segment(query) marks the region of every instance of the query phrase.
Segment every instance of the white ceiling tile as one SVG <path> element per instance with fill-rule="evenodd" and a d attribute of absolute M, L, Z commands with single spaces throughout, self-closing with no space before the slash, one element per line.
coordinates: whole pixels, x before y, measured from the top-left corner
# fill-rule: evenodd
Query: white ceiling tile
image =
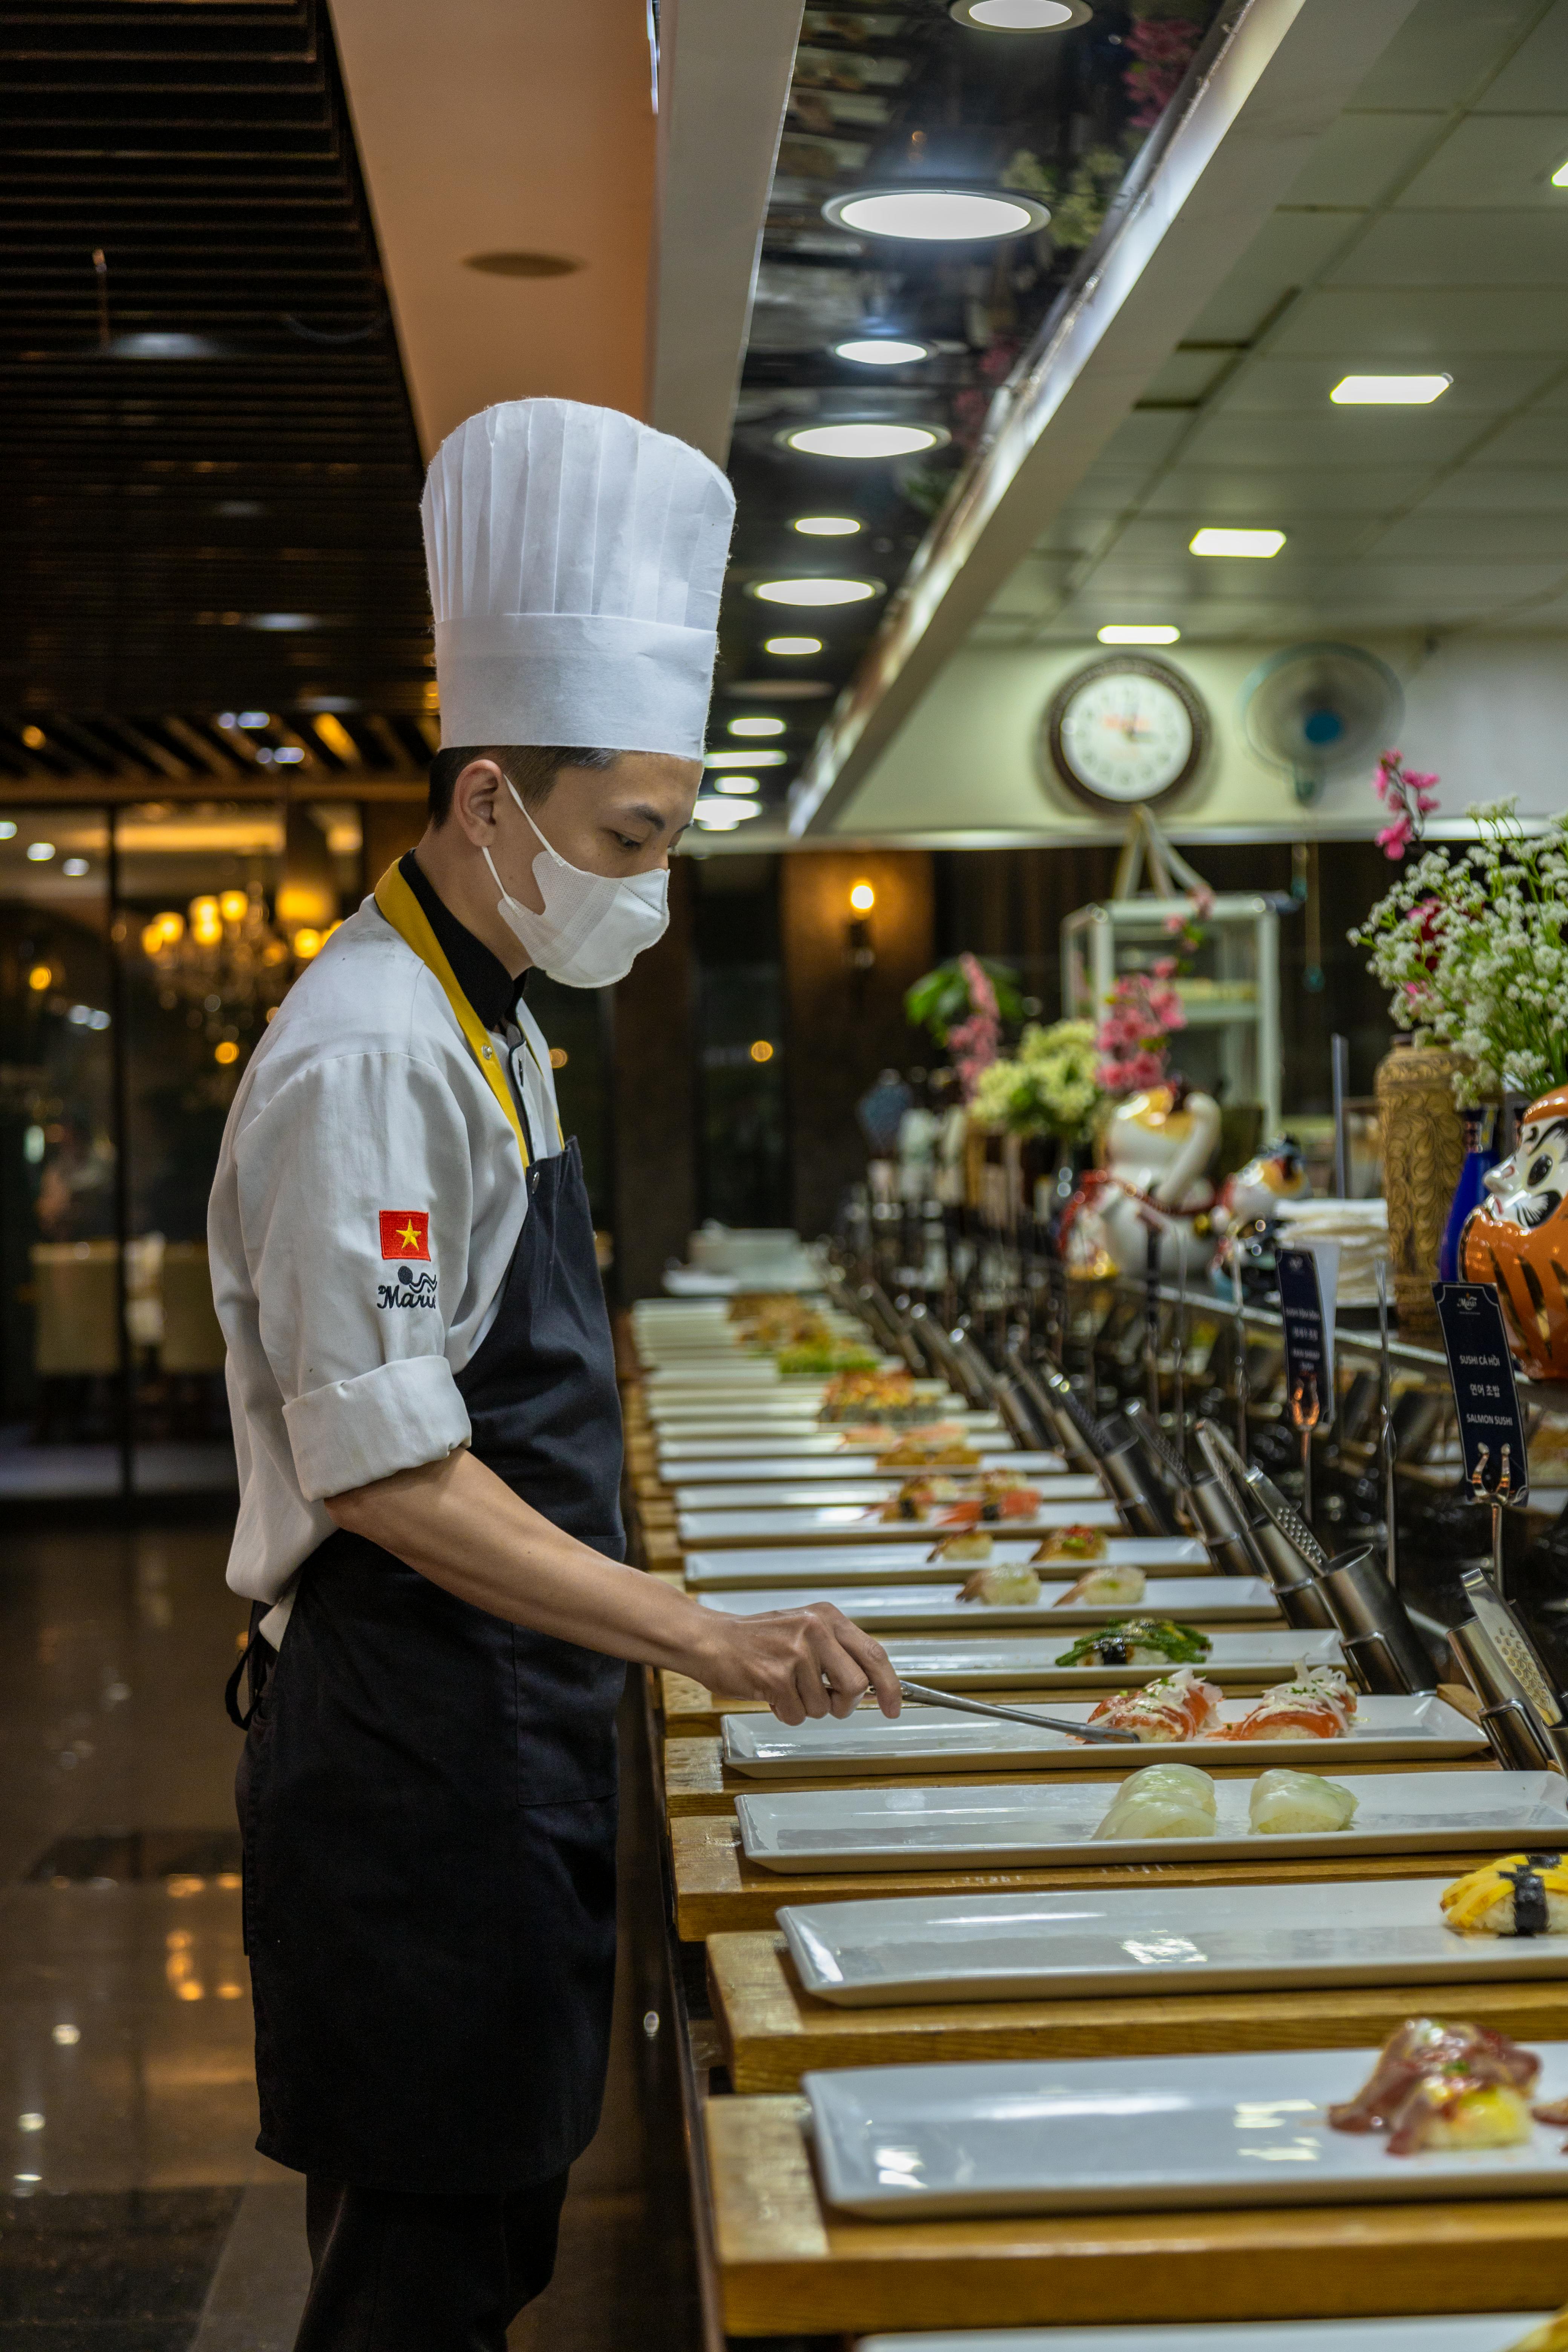
<path fill-rule="evenodd" d="M 1317 143 L 1310 159 L 1282 201 L 1285 207 L 1369 205 L 1380 202 L 1426 143 L 1440 131 L 1447 117 L 1445 112 L 1422 113 L 1384 110 L 1343 113 Z"/>
<path fill-rule="evenodd" d="M 1477 462 L 1500 466 L 1560 465 L 1568 450 L 1568 426 L 1560 414 L 1533 413 L 1502 426 L 1477 453 Z"/>
<path fill-rule="evenodd" d="M 1568 82 L 1562 78 L 1537 93 L 1536 110 L 1526 114 L 1472 115 L 1459 121 L 1438 152 L 1405 188 L 1398 200 L 1400 208 L 1508 208 L 1535 206 L 1560 208 L 1568 204 L 1568 192 L 1552 187 L 1550 176 L 1568 154 Z"/>
<path fill-rule="evenodd" d="M 1353 352 L 1362 362 L 1415 362 L 1450 368 L 1458 357 L 1473 352 L 1568 352 L 1568 302 L 1546 300 L 1531 291 L 1466 287 L 1455 289 L 1326 289 L 1309 295 L 1283 322 L 1272 347 L 1279 356 L 1318 354 L 1332 358 Z"/>
<path fill-rule="evenodd" d="M 1363 358 L 1370 363 L 1366 372 L 1379 372 L 1384 355 L 1344 349 L 1331 357 L 1291 359 L 1270 355 L 1248 363 L 1219 394 L 1219 404 L 1227 415 L 1280 413 L 1349 415 L 1331 404 L 1329 394 L 1345 373 L 1361 370 Z M 1455 363 L 1451 386 L 1440 397 L 1441 413 L 1447 418 L 1462 414 L 1479 418 L 1511 410 L 1550 383 L 1561 362 L 1543 353 L 1531 357 L 1471 355 Z M 1399 412 L 1407 416 L 1436 414 L 1439 403 Z"/>
<path fill-rule="evenodd" d="M 1354 214 L 1275 213 L 1266 223 L 1216 292 L 1187 331 L 1185 340 L 1246 342 L 1254 337 L 1285 292 L 1314 280 L 1357 223 Z"/>
<path fill-rule="evenodd" d="M 1199 505 L 1184 513 L 1146 514 L 1127 524 L 1116 541 L 1114 558 L 1163 560 L 1177 552 L 1196 570 L 1196 575 L 1214 575 L 1239 565 L 1240 576 L 1257 578 L 1267 566 L 1271 572 L 1301 561 L 1331 560 L 1352 550 L 1366 534 L 1367 520 L 1360 516 L 1339 516 L 1317 512 L 1301 518 L 1288 536 L 1288 546 L 1273 558 L 1187 556 L 1187 543 L 1196 530 L 1214 519 Z M 1255 528 L 1279 528 L 1266 498 L 1254 501 Z"/>
<path fill-rule="evenodd" d="M 1558 0 L 1542 21 L 1529 36 L 1478 101 L 1478 111 L 1532 111 L 1542 103 L 1561 102 L 1568 89 L 1568 5 Z M 1542 92 L 1552 93 L 1543 101 Z"/>
<path fill-rule="evenodd" d="M 1561 516 L 1568 514 L 1568 462 L 1557 470 L 1547 467 L 1504 467 L 1477 463 L 1468 465 L 1435 483 L 1422 499 L 1423 511 L 1481 511 L 1506 514 L 1523 511 Z M 1566 457 L 1568 454 L 1568 435 L 1564 436 Z"/>
<path fill-rule="evenodd" d="M 1568 191 L 1553 191 L 1560 202 L 1554 209 L 1396 211 L 1372 222 L 1353 250 L 1336 262 L 1328 282 L 1337 286 L 1456 286 L 1568 287 Z"/>
<path fill-rule="evenodd" d="M 1315 592 L 1326 597 L 1380 604 L 1396 601 L 1412 610 L 1443 602 L 1467 608 L 1482 609 L 1554 590 L 1568 574 L 1567 556 L 1552 562 L 1495 562 L 1468 560 L 1424 562 L 1368 558 L 1337 573 L 1327 569 L 1313 581 Z"/>
<path fill-rule="evenodd" d="M 1363 517 L 1402 509 L 1422 495 L 1430 478 L 1430 468 L 1415 467 L 1315 467 L 1247 468 L 1234 472 L 1211 465 L 1205 467 L 1181 465 L 1162 477 L 1145 502 L 1144 512 L 1184 515 L 1199 509 L 1215 519 L 1244 523 L 1255 510 L 1267 509 L 1282 528 L 1301 517 L 1321 514 Z"/>
<path fill-rule="evenodd" d="M 1495 559 L 1548 561 L 1568 570 L 1568 527 L 1561 510 L 1527 511 L 1517 509 L 1466 510 L 1425 505 L 1380 530 L 1368 553 L 1375 561 L 1402 557 L 1482 562 Z"/>
<path fill-rule="evenodd" d="M 1121 472 L 1141 469 L 1145 476 L 1166 459 L 1191 420 L 1184 415 L 1167 412 L 1134 411 L 1118 426 L 1098 461 Z"/>
<path fill-rule="evenodd" d="M 1540 12 L 1539 0 L 1421 0 L 1354 95 L 1356 108 L 1422 109 L 1445 108 L 1462 103 L 1530 29 Z"/>
<path fill-rule="evenodd" d="M 1422 409 L 1337 408 L 1325 402 L 1319 412 L 1250 414 L 1222 407 L 1200 423 L 1183 449 L 1183 463 L 1233 470 L 1239 475 L 1250 468 L 1290 469 L 1324 464 L 1337 467 L 1436 465 L 1452 461 L 1477 436 L 1478 420 L 1457 410 L 1445 415 L 1442 402 Z"/>
<path fill-rule="evenodd" d="M 1199 351 L 1177 349 L 1145 388 L 1140 405 L 1165 403 L 1200 404 L 1235 355 L 1227 351 Z"/>
<path fill-rule="evenodd" d="M 1532 404 L 1532 412 L 1539 414 L 1568 415 L 1568 371 L 1565 372 L 1538 394 Z M 1565 455 L 1568 455 L 1568 436 L 1565 436 Z"/>

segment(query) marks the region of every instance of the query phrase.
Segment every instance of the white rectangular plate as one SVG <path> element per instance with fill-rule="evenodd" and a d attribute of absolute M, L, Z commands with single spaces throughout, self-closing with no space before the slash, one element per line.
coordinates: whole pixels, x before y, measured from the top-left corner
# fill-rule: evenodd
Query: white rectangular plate
<path fill-rule="evenodd" d="M 1522 1939 L 1458 1936 L 1443 1925 L 1439 1899 L 1450 1878 L 1434 1877 L 1334 1886 L 1319 1884 L 1113 1889 L 1091 1893 L 924 1897 L 784 1907 L 778 1916 L 805 1991 L 843 2007 L 1264 1990 L 1560 1978 L 1568 1973 L 1568 1936 Z"/>
<path fill-rule="evenodd" d="M 869 1707 L 841 1720 L 826 1717 L 786 1727 L 767 1713 L 725 1716 L 721 1727 L 723 1762 L 749 1779 L 798 1781 L 822 1777 L 909 1776 L 944 1770 L 1083 1769 L 1092 1763 L 1137 1769 L 1162 1761 L 1187 1762 L 1203 1769 L 1285 1766 L 1331 1774 L 1366 1761 L 1428 1761 L 1473 1754 L 1486 1748 L 1485 1735 L 1435 1695 L 1361 1696 L 1353 1731 L 1336 1740 L 1148 1742 L 1134 1748 L 1088 1748 L 1067 1735 L 1009 1721 L 911 1705 L 892 1723 Z M 1071 1722 L 1088 1722 L 1094 1702 L 1042 1700 L 1044 1708 Z M 1222 1722 L 1239 1721 L 1255 1701 L 1249 1696 L 1221 1701 Z"/>
<path fill-rule="evenodd" d="M 733 1443 L 724 1454 L 713 1451 L 715 1444 L 660 1447 L 658 1457 L 660 1474 L 667 1483 L 708 1486 L 740 1481 L 770 1486 L 793 1481 L 834 1485 L 848 1481 L 874 1483 L 881 1496 L 896 1492 L 902 1480 L 920 1475 L 916 1470 L 879 1467 L 874 1452 L 862 1447 L 847 1453 L 830 1439 L 811 1453 L 780 1450 L 759 1439 Z M 962 1478 L 987 1471 L 1004 1471 L 1030 1486 L 1057 1482 L 1070 1474 L 1061 1454 L 988 1452 L 974 1467 L 938 1468 L 931 1475 Z M 1090 1480 L 1090 1491 L 1100 1492 L 1098 1481 Z M 841 1499 L 836 1494 L 816 1499 Z"/>
<path fill-rule="evenodd" d="M 954 1869 L 1216 1860 L 1317 1858 L 1454 1849 L 1485 1852 L 1568 1844 L 1568 1782 L 1556 1774 L 1428 1770 L 1369 1776 L 1336 1769 L 1330 1777 L 1358 1797 L 1358 1811 L 1347 1830 L 1297 1835 L 1261 1835 L 1249 1828 L 1250 1778 L 1215 1781 L 1216 1830 L 1211 1837 L 1100 1840 L 1093 1834 L 1116 1793 L 1110 1783 L 1007 1783 L 965 1787 L 900 1786 L 884 1790 L 808 1790 L 742 1796 L 735 1801 L 744 1852 L 759 1866 L 784 1873 Z"/>
<path fill-rule="evenodd" d="M 705 1593 L 705 1605 L 726 1613 L 743 1615 L 776 1609 L 833 1603 L 851 1619 L 878 1632 L 928 1629 L 966 1634 L 1002 1627 L 1043 1632 L 1056 1626 L 1080 1630 L 1134 1613 L 1134 1604 L 1051 1601 L 1048 1587 L 1040 1600 L 1029 1603 L 991 1604 L 961 1601 L 952 1582 L 946 1588 L 918 1585 L 892 1589 L 850 1585 Z M 1278 1602 L 1271 1588 L 1261 1579 L 1210 1576 L 1205 1578 L 1150 1580 L 1135 1613 L 1184 1622 L 1220 1619 L 1279 1621 Z"/>
<path fill-rule="evenodd" d="M 945 1530 L 928 1522 L 887 1522 L 867 1515 L 863 1506 L 837 1503 L 795 1509 L 720 1509 L 711 1507 L 678 1512 L 678 1528 L 682 1545 L 803 1543 L 906 1540 L 931 1546 Z M 1107 1501 L 1074 1499 L 1045 1502 L 1032 1517 L 1005 1523 L 1010 1534 L 1037 1536 L 1051 1528 L 1078 1523 L 1113 1530 L 1121 1524 L 1116 1506 Z"/>
<path fill-rule="evenodd" d="M 1522 2336 L 1549 2315 L 1527 2313 L 1313 2321 L 1259 2321 L 1074 2328 L 987 2330 L 860 2337 L 858 2352 L 1510 2352 Z"/>
<path fill-rule="evenodd" d="M 906 1522 L 883 1523 L 873 1517 L 878 1507 L 897 1494 L 904 1474 L 861 1470 L 857 1478 L 819 1478 L 813 1465 L 794 1472 L 783 1465 L 773 1470 L 761 1465 L 727 1482 L 676 1486 L 673 1497 L 678 1511 L 745 1509 L 788 1510 L 853 1507 L 875 1527 Z M 1090 1474 L 1030 1475 L 1020 1470 L 1017 1483 L 1040 1496 L 1043 1503 L 1101 1499 L 1104 1492 L 1098 1477 Z M 952 1505 L 935 1502 L 923 1520 L 907 1523 L 928 1531 L 934 1541 L 942 1532 L 942 1517 Z M 1019 1519 L 995 1523 L 1008 1527 L 1028 1524 Z"/>
<path fill-rule="evenodd" d="M 890 1639 L 885 1646 L 900 1677 L 954 1691 L 1038 1688 L 1064 1692 L 1134 1686 L 1170 1671 L 1167 1666 L 1058 1665 L 1057 1661 L 1069 1643 L 1060 1637 L 999 1634 L 971 1639 L 916 1636 Z M 1251 1684 L 1279 1682 L 1302 1665 L 1343 1664 L 1338 1634 L 1299 1630 L 1215 1633 L 1200 1669 L 1209 1680 Z"/>
<path fill-rule="evenodd" d="M 771 1426 L 759 1435 L 723 1433 L 672 1436 L 659 1441 L 659 1464 L 682 1468 L 688 1464 L 720 1465 L 755 1456 L 791 1463 L 827 1460 L 844 1464 L 847 1475 L 860 1475 L 878 1455 L 892 1449 L 898 1432 L 850 1437 L 846 1430 L 826 1428 L 815 1422 L 803 1425 L 799 1433 L 777 1433 Z M 963 1442 L 982 1452 L 985 1465 L 1004 1466 L 1021 1462 L 1059 1469 L 1066 1467 L 1062 1455 L 1020 1454 L 1005 1450 L 1005 1436 L 994 1416 L 973 1416 L 963 1433 Z"/>
<path fill-rule="evenodd" d="M 1537 2126 L 1530 2142 L 1516 2147 L 1390 2158 L 1384 2137 L 1330 2129 L 1324 2105 L 1352 2096 L 1372 2068 L 1375 2051 L 1340 2050 L 846 2070 L 804 2076 L 820 2178 L 828 2204 L 874 2220 L 1093 2210 L 1141 2210 L 1561 2194 L 1568 2189 L 1563 2127 Z M 1541 2043 L 1540 2101 L 1568 2095 L 1568 2043 Z"/>
<path fill-rule="evenodd" d="M 702 1591 L 836 1583 L 950 1583 L 954 1571 L 949 1564 L 931 1561 L 904 1543 L 835 1547 L 817 1545 L 686 1554 L 685 1575 L 688 1587 Z M 1201 1542 L 1188 1538 L 1141 1538 L 1110 1534 L 1105 1563 L 1065 1560 L 1037 1563 L 1041 1578 L 1070 1581 L 1091 1564 L 1135 1565 L 1192 1577 L 1213 1572 L 1209 1556 Z M 1037 1538 L 994 1540 L 991 1563 L 1026 1562 L 1037 1545 Z"/>

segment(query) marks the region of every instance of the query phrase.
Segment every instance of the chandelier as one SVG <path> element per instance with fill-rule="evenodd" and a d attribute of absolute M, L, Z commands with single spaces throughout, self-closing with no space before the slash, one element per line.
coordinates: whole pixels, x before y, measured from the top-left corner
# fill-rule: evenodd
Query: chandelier
<path fill-rule="evenodd" d="M 261 891 L 256 887 L 193 898 L 184 915 L 174 909 L 153 915 L 142 930 L 141 946 L 157 979 L 159 1003 L 169 1012 L 186 1005 L 190 1026 L 203 1030 L 220 1065 L 238 1060 L 240 1031 L 257 1031 L 269 1020 L 300 970 L 317 953 L 336 923 L 322 929 L 302 925 L 287 937 L 269 918 Z"/>

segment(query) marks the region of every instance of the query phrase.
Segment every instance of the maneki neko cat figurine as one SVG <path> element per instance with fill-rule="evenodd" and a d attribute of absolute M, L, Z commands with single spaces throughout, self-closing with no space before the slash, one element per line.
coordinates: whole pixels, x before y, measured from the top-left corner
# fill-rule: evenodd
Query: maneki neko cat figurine
<path fill-rule="evenodd" d="M 1514 1353 L 1528 1374 L 1535 1380 L 1568 1380 L 1568 1087 L 1560 1087 L 1537 1098 L 1522 1115 L 1513 1152 L 1484 1175 L 1487 1198 L 1468 1217 L 1461 1233 L 1458 1257 L 1463 1280 L 1495 1285 Z"/>
<path fill-rule="evenodd" d="M 1184 1262 L 1190 1273 L 1205 1265 L 1214 1247 L 1207 1217 L 1215 1195 L 1203 1173 L 1219 1139 L 1220 1106 L 1210 1095 L 1168 1082 L 1126 1097 L 1111 1115 L 1104 1133 L 1105 1167 L 1090 1171 L 1065 1216 L 1060 1242 L 1069 1275 L 1091 1279 L 1145 1270 L 1151 1224 L 1161 1230 L 1160 1269 L 1174 1275 Z"/>

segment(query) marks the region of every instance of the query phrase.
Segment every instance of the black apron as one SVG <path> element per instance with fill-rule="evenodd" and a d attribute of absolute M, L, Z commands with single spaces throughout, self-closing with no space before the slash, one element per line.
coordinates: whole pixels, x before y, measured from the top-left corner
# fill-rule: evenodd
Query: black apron
<path fill-rule="evenodd" d="M 255 2000 L 261 2152 L 288 2167 L 374 2189 L 502 2194 L 559 2176 L 595 2134 L 605 2084 L 615 1962 L 616 1710 L 626 1675 L 622 1663 L 509 1623 L 454 1597 L 365 1538 L 338 1530 L 304 1563 L 279 1653 L 251 1644 L 264 1669 L 239 1773 L 246 1932 Z M 577 1142 L 526 1169 L 530 1203 L 493 1326 L 456 1381 L 468 1407 L 475 1454 L 553 1523 L 606 1556 L 625 1556 L 618 1501 L 622 1435 L 610 1335 Z"/>

